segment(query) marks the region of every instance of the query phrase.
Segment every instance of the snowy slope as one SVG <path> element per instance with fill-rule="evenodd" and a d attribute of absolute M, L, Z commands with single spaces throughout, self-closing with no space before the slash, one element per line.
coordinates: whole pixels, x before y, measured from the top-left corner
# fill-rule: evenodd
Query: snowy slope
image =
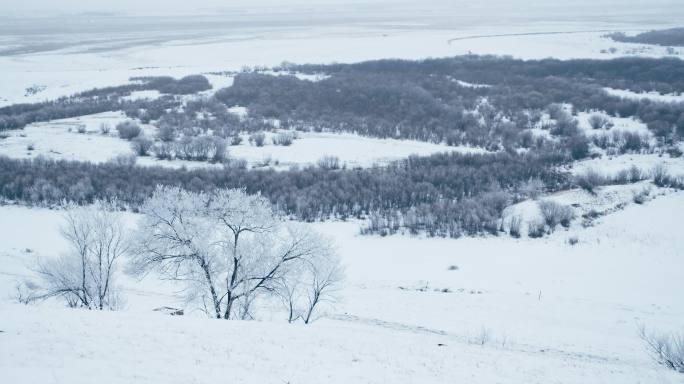
<path fill-rule="evenodd" d="M 327 310 L 327 317 L 308 327 L 271 320 L 256 322 L 227 322 L 205 319 L 196 312 L 178 319 L 151 312 L 160 305 L 182 306 L 176 286 L 150 278 L 140 282 L 127 278 L 122 280 L 128 301 L 126 310 L 114 313 L 98 313 L 64 309 L 54 303 L 25 307 L 9 302 L 14 281 L 32 274 L 26 265 L 36 254 L 49 257 L 65 249 L 57 229 L 62 218 L 59 211 L 0 206 L 0 288 L 5 294 L 0 301 L 0 368 L 12 382 L 91 382 L 96 378 L 107 378 L 107 382 L 208 382 L 229 375 L 232 382 L 316 382 L 527 383 L 677 383 L 681 378 L 657 366 L 649 359 L 637 334 L 638 323 L 664 330 L 677 330 L 684 320 L 684 305 L 676 293 L 684 290 L 684 282 L 680 277 L 684 264 L 678 217 L 671 214 L 684 207 L 684 192 L 662 195 L 643 205 L 630 204 L 623 210 L 601 218 L 596 226 L 586 228 L 576 225 L 541 239 L 483 238 L 431 239 L 403 236 L 378 237 L 358 236 L 358 222 L 334 222 L 313 224 L 318 229 L 334 237 L 346 267 L 347 283 L 334 307 Z M 566 240 L 577 236 L 579 243 L 571 247 Z M 132 225 L 137 216 L 128 215 Z"/>

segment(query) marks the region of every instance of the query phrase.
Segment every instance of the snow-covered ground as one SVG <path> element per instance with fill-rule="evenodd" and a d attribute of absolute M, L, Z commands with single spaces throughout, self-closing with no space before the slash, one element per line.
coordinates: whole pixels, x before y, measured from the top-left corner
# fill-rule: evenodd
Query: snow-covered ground
<path fill-rule="evenodd" d="M 389 161 L 402 159 L 412 155 L 424 156 L 442 152 L 483 153 L 483 149 L 463 146 L 455 147 L 412 140 L 384 139 L 369 138 L 354 134 L 337 133 L 295 132 L 298 138 L 289 146 L 272 145 L 273 132 L 267 132 L 266 145 L 259 147 L 250 144 L 246 133 L 240 145 L 228 147 L 229 156 L 234 159 L 245 159 L 250 166 L 272 166 L 278 169 L 285 169 L 295 165 L 299 166 L 314 165 L 324 156 L 334 156 L 339 158 L 340 166 L 355 167 L 366 167 L 385 164 Z M 85 116 L 32 124 L 21 130 L 5 131 L 10 136 L 0 140 L 0 154 L 13 158 L 33 158 L 40 156 L 57 159 L 99 162 L 105 162 L 119 155 L 133 153 L 129 142 L 117 137 L 115 125 L 127 119 L 121 112 L 109 112 Z M 151 157 L 139 157 L 137 163 L 141 165 L 156 165 L 177 168 L 184 166 L 189 168 L 218 166 L 203 162 L 157 160 Z M 143 131 L 148 137 L 154 137 L 157 128 L 149 125 L 142 125 Z M 111 128 L 110 134 L 102 134 L 100 128 L 103 123 Z M 85 133 L 79 133 L 79 127 L 85 127 Z"/>
<path fill-rule="evenodd" d="M 634 92 L 629 90 L 617 89 L 607 87 L 603 89 L 608 93 L 608 94 L 619 97 L 628 99 L 632 99 L 636 100 L 645 99 L 662 102 L 684 102 L 684 94 L 662 94 L 655 92 L 640 92 L 642 93 Z"/>
<path fill-rule="evenodd" d="M 604 155 L 598 158 L 583 160 L 576 162 L 571 165 L 570 171 L 575 174 L 583 174 L 590 170 L 596 171 L 605 175 L 615 175 L 620 172 L 628 169 L 633 166 L 648 174 L 656 167 L 663 167 L 668 173 L 678 176 L 684 176 L 684 157 L 673 158 L 665 154 L 623 154 L 614 156 Z"/>
<path fill-rule="evenodd" d="M 584 131 L 585 135 L 591 136 L 607 132 L 619 131 L 637 133 L 646 136 L 651 137 L 653 136 L 646 125 L 637 119 L 630 117 L 613 117 L 601 112 L 579 112 L 575 117 L 579 123 L 579 127 Z M 609 120 L 612 125 L 606 129 L 593 129 L 589 121 L 592 116 L 595 115 L 601 116 Z"/>
<path fill-rule="evenodd" d="M 684 206 L 683 192 L 665 192 L 643 205 L 629 204 L 625 209 L 601 218 L 595 226 L 586 228 L 576 224 L 542 239 L 499 237 L 451 239 L 429 239 L 398 235 L 386 237 L 359 236 L 357 222 L 333 222 L 313 224 L 317 229 L 334 237 L 346 269 L 347 281 L 334 308 L 328 310 L 327 317 L 308 327 L 271 321 L 251 322 L 209 320 L 198 316 L 171 317 L 152 312 L 154 307 L 179 305 L 178 292 L 167 282 L 124 279 L 127 308 L 121 312 L 101 313 L 67 309 L 54 305 L 21 306 L 10 302 L 14 282 L 32 273 L 27 267 L 34 256 L 53 257 L 66 247 L 58 232 L 62 213 L 54 210 L 8 206 L 0 207 L 0 319 L 0 368 L 9 382 L 89 382 L 106 378 L 107 382 L 209 382 L 229 376 L 233 382 L 346 383 L 350 382 L 435 383 L 459 382 L 480 383 L 549 383 L 679 383 L 681 377 L 653 364 L 636 332 L 639 324 L 664 330 L 677 330 L 684 319 L 684 304 L 676 293 L 684 289 L 681 273 L 684 263 L 678 216 L 672 214 Z M 566 196 L 564 200 L 592 204 L 591 198 Z M 570 236 L 580 240 L 573 246 L 566 242 Z"/>
<path fill-rule="evenodd" d="M 684 316 L 683 290 L 684 250 L 680 228 L 684 194 L 643 183 L 602 187 L 592 194 L 578 189 L 541 197 L 572 207 L 578 217 L 568 229 L 561 228 L 543 238 L 481 237 L 455 239 L 359 235 L 360 221 L 308 224 L 335 239 L 347 276 L 334 304 L 324 308 L 324 317 L 311 325 L 289 324 L 269 316 L 253 322 L 209 320 L 195 308 L 187 307 L 185 316 L 171 317 L 152 311 L 161 306 L 184 308 L 181 286 L 149 274 L 143 280 L 121 275 L 125 305 L 120 312 L 69 310 L 53 300 L 24 307 L 13 300 L 16 283 L 32 277 L 35 258 L 54 258 L 68 248 L 59 232 L 64 213 L 56 209 L 0 205 L 0 381 L 11 383 L 191 383 L 195 382 L 336 383 L 681 383 L 683 377 L 653 363 L 637 333 L 640 324 L 666 332 L 681 332 Z M 165 17 L 85 14 L 69 19 L 35 14 L 13 18 L 6 11 L 31 10 L 38 0 L 0 4 L 0 106 L 51 99 L 93 88 L 124 84 L 133 76 L 181 76 L 204 73 L 214 87 L 205 96 L 232 84 L 232 73 L 246 66 L 272 67 L 288 62 L 332 63 L 388 58 L 419 59 L 472 53 L 508 55 L 520 58 L 612 58 L 626 55 L 684 57 L 684 49 L 668 52 L 666 47 L 619 43 L 603 36 L 610 31 L 630 32 L 679 26 L 684 18 L 680 0 L 616 0 L 560 2 L 541 0 L 495 0 L 476 2 L 463 0 L 326 2 L 324 13 L 313 0 L 296 0 L 287 5 L 264 0 L 246 10 L 218 0 L 169 1 Z M 231 157 L 247 160 L 252 166 L 267 163 L 277 168 L 312 164 L 325 155 L 337 156 L 347 167 L 367 166 L 409 156 L 448 151 L 477 152 L 482 150 L 402 140 L 364 138 L 356 134 L 301 133 L 291 146 L 251 146 L 247 141 L 229 148 Z M 16 158 L 45 157 L 100 162 L 131 152 L 129 143 L 116 137 L 115 125 L 126 117 L 114 112 L 34 124 L 0 140 L 0 154 Z M 630 154 L 578 161 L 569 170 L 577 175 L 590 169 L 612 175 L 634 165 L 646 172 L 661 164 L 672 174 L 684 176 L 684 159 L 655 154 Z M 527 200 L 507 209 L 505 217 L 519 216 L 527 223 L 539 218 L 538 200 Z M 682 102 L 682 95 L 659 95 L 607 89 L 612 95 Z M 613 129 L 648 134 L 644 125 L 634 119 L 613 118 Z M 207 163 L 157 160 L 139 157 L 138 165 L 211 166 Z M 180 8 L 213 3 L 203 16 L 192 16 Z M 585 227 L 579 216 L 592 210 L 604 214 Z M 584 131 L 591 136 L 588 112 L 577 116 Z M 121 0 L 121 5 L 143 10 L 152 4 Z M 157 92 L 134 92 L 129 99 L 160 97 Z M 644 204 L 633 203 L 633 195 L 650 191 Z M 126 221 L 132 228 L 140 216 L 126 212 Z M 326 75 L 296 75 L 315 82 Z M 113 129 L 107 136 L 99 131 L 103 122 Z M 100 2 L 90 2 L 91 11 L 102 11 Z M 153 126 L 142 126 L 147 136 L 155 134 Z M 463 86 L 487 86 L 454 80 Z M 243 115 L 247 109 L 236 107 L 231 111 Z"/>
<path fill-rule="evenodd" d="M 268 144 L 263 147 L 258 147 L 249 144 L 246 137 L 240 145 L 229 147 L 230 157 L 247 160 L 249 164 L 263 164 L 267 159 L 272 166 L 276 163 L 280 167 L 288 167 L 292 165 L 307 165 L 316 164 L 318 160 L 325 156 L 333 156 L 339 158 L 340 164 L 349 167 L 366 167 L 385 164 L 390 161 L 406 158 L 411 155 L 420 155 L 425 156 L 442 152 L 477 153 L 487 153 L 483 148 L 460 146 L 455 147 L 412 140 L 384 139 L 370 138 L 348 133 L 332 133 L 296 132 L 298 138 L 289 146 L 271 145 L 271 139 L 275 134 L 268 132 L 266 140 Z"/>

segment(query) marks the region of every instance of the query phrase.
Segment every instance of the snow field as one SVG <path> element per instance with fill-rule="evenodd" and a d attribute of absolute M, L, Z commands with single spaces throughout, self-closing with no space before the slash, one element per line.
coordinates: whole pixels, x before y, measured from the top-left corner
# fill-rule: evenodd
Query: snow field
<path fill-rule="evenodd" d="M 484 149 L 464 146 L 455 147 L 412 140 L 382 139 L 364 137 L 356 134 L 340 133 L 295 132 L 298 138 L 289 146 L 273 145 L 272 140 L 276 133 L 266 132 L 266 145 L 258 148 L 248 142 L 249 135 L 243 134 L 243 140 L 240 145 L 228 147 L 229 157 L 236 159 L 245 159 L 250 167 L 272 166 L 278 169 L 287 169 L 291 166 L 315 165 L 319 159 L 325 156 L 337 156 L 341 164 L 350 167 L 366 167 L 385 164 L 390 161 L 402 159 L 412 155 L 425 156 L 441 152 L 484 153 Z M 0 154 L 13 158 L 32 158 L 43 156 L 48 158 L 97 162 L 105 162 L 119 155 L 133 153 L 129 142 L 118 138 L 115 125 L 128 119 L 120 112 L 107 112 L 99 114 L 32 124 L 21 130 L 6 131 L 10 136 L 0 141 Z M 215 167 L 220 165 L 204 162 L 156 160 L 152 157 L 138 157 L 137 164 L 180 168 Z M 155 137 L 156 127 L 149 125 L 142 125 L 143 131 L 148 137 Z M 110 133 L 105 135 L 100 132 L 100 124 L 108 124 L 111 129 Z M 86 133 L 78 133 L 79 127 L 85 127 Z M 30 145 L 33 149 L 27 150 Z"/>
<path fill-rule="evenodd" d="M 664 330 L 676 330 L 684 317 L 684 306 L 674 293 L 684 289 L 680 274 L 684 262 L 677 217 L 671 213 L 684 206 L 684 193 L 666 193 L 642 205 L 628 204 L 625 209 L 600 218 L 594 227 L 570 226 L 541 239 L 494 237 L 448 239 L 396 236 L 382 237 L 358 235 L 358 222 L 332 222 L 313 224 L 318 230 L 333 237 L 346 268 L 347 281 L 328 317 L 308 327 L 278 321 L 228 322 L 203 319 L 197 311 L 176 319 L 150 311 L 160 305 L 183 306 L 178 286 L 149 277 L 141 282 L 126 277 L 120 280 L 128 300 L 125 311 L 100 313 L 64 309 L 55 303 L 28 307 L 12 304 L 9 298 L 15 280 L 31 274 L 26 261 L 38 254 L 48 258 L 65 248 L 57 229 L 61 220 L 60 211 L 10 206 L 0 207 L 1 258 L 0 288 L 7 293 L 0 302 L 3 373 L 16 381 L 89 382 L 95 377 L 107 377 L 110 382 L 143 382 L 164 380 L 168 382 L 209 381 L 231 372 L 235 382 L 380 382 L 450 382 L 460 380 L 476 383 L 508 382 L 519 383 L 558 381 L 563 383 L 640 382 L 676 383 L 679 377 L 653 364 L 636 334 L 639 323 Z M 549 198 L 586 207 L 625 199 L 637 185 L 602 187 L 595 200 L 579 191 Z M 580 239 L 575 246 L 567 244 L 569 236 Z M 84 358 L 89 362 L 84 369 L 77 369 Z M 137 215 L 130 214 L 129 219 L 133 225 Z"/>

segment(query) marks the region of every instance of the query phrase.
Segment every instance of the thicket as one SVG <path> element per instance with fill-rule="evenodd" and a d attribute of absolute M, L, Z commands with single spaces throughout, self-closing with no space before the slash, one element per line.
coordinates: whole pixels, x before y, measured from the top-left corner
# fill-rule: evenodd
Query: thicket
<path fill-rule="evenodd" d="M 526 129 L 534 127 L 547 107 L 555 103 L 569 103 L 576 110 L 605 110 L 610 116 L 635 117 L 646 123 L 656 136 L 671 140 L 674 134 L 684 135 L 684 103 L 661 103 L 648 100 L 629 100 L 610 95 L 602 89 L 608 86 L 636 91 L 653 90 L 663 92 L 684 91 L 684 65 L 678 59 L 653 59 L 577 60 L 564 61 L 550 60 L 524 61 L 498 57 L 463 56 L 454 58 L 417 61 L 385 60 L 348 64 L 289 66 L 285 70 L 312 73 L 326 73 L 331 77 L 315 82 L 302 80 L 294 76 L 274 76 L 253 72 L 237 74 L 233 86 L 218 91 L 215 98 L 227 106 L 239 105 L 247 107 L 252 118 L 278 119 L 293 129 L 347 131 L 375 137 L 415 139 L 434 142 L 445 142 L 450 145 L 469 144 L 493 149 L 521 147 L 527 139 Z M 553 123 L 562 136 L 571 136 L 563 133 L 560 121 Z M 490 86 L 476 87 L 464 85 L 461 81 Z"/>
<path fill-rule="evenodd" d="M 398 226 L 414 231 L 423 230 L 435 235 L 455 236 L 492 231 L 501 212 L 506 205 L 528 196 L 527 187 L 530 180 L 536 180 L 551 192 L 568 186 L 568 177 L 555 170 L 558 159 L 553 158 L 505 153 L 493 155 L 473 155 L 441 154 L 428 157 L 414 157 L 383 167 L 367 169 L 345 169 L 310 167 L 286 171 L 262 170 L 256 171 L 228 165 L 221 169 L 176 170 L 158 167 L 137 167 L 125 162 L 98 164 L 40 159 L 30 160 L 16 160 L 0 157 L 0 194 L 3 198 L 37 204 L 55 204 L 65 199 L 82 204 L 98 200 L 117 200 L 134 209 L 148 197 L 157 185 L 179 186 L 190 191 L 209 191 L 219 188 L 246 188 L 249 193 L 260 192 L 281 210 L 299 219 L 310 221 L 334 217 L 340 218 L 361 217 L 372 214 L 379 219 L 367 230 L 378 233 Z"/>

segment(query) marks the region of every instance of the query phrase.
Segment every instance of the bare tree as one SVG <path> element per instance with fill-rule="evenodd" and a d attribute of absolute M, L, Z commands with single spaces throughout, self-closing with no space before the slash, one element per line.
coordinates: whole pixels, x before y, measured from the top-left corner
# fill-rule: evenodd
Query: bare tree
<path fill-rule="evenodd" d="M 240 248 L 240 239 L 245 234 L 254 237 L 268 233 L 276 229 L 276 219 L 269 201 L 259 195 L 250 196 L 243 190 L 234 189 L 230 190 L 219 190 L 210 200 L 208 207 L 208 215 L 220 225 L 223 248 L 222 252 L 225 256 L 225 262 L 228 272 L 225 279 L 226 289 L 224 297 L 226 303 L 223 315 L 227 320 L 230 316 L 234 301 L 240 298 L 241 294 L 236 291 L 245 283 L 239 275 L 248 273 L 251 266 L 247 265 L 251 261 L 248 254 Z M 250 244 L 249 250 L 255 246 L 260 244 Z M 248 295 L 248 292 L 243 292 L 242 295 Z"/>
<path fill-rule="evenodd" d="M 62 235 L 68 242 L 71 248 L 69 252 L 56 258 L 38 261 L 35 270 L 39 276 L 42 284 L 26 284 L 32 291 L 30 300 L 46 299 L 52 297 L 62 297 L 70 307 L 83 307 L 93 309 L 116 309 L 120 302 L 115 282 L 118 260 L 128 253 L 130 244 L 128 234 L 124 226 L 121 215 L 113 210 L 112 205 L 97 201 L 92 207 L 68 207 L 65 216 L 65 223 L 61 229 Z"/>
<path fill-rule="evenodd" d="M 316 310 L 320 304 L 333 298 L 335 292 L 342 279 L 343 274 L 339 258 L 330 240 L 310 231 L 307 241 L 310 245 L 310 253 L 298 263 L 292 266 L 286 274 L 280 279 L 278 288 L 279 296 L 284 305 L 288 315 L 288 322 L 293 322 L 301 318 L 306 325 L 314 320 Z"/>
<path fill-rule="evenodd" d="M 276 296 L 281 282 L 289 277 L 288 273 L 296 264 L 315 263 L 320 246 L 314 233 L 306 227 L 285 224 L 276 214 L 268 200 L 258 195 L 249 195 L 243 190 L 219 190 L 213 193 L 191 193 L 175 187 L 164 187 L 160 186 L 142 208 L 143 218 L 141 225 L 133 270 L 139 274 L 154 268 L 170 279 L 186 282 L 189 295 L 210 302 L 209 312 L 213 317 L 228 319 L 235 318 L 248 319 L 253 317 L 252 305 L 260 295 Z"/>

